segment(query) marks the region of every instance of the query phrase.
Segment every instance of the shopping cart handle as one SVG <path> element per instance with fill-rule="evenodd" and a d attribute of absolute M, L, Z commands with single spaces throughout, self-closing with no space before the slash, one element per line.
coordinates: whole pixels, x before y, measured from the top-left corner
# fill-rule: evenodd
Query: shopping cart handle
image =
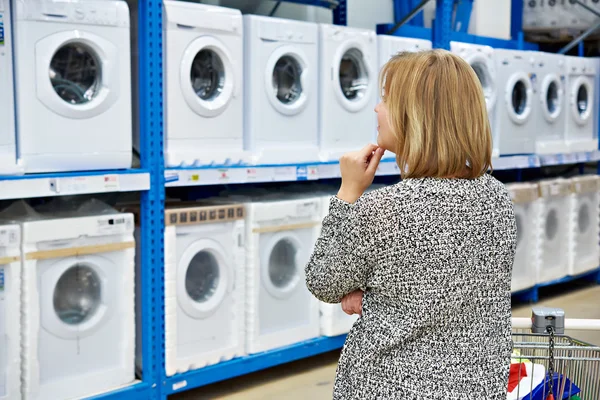
<path fill-rule="evenodd" d="M 600 331 L 600 320 L 592 319 L 565 319 L 565 330 L 596 330 Z M 532 322 L 531 318 L 512 318 L 512 325 L 513 329 L 532 329 Z"/>

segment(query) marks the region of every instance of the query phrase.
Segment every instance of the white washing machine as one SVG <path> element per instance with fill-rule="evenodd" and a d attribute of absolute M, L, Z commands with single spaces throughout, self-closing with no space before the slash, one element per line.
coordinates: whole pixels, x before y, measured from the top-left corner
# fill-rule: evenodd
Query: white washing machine
<path fill-rule="evenodd" d="M 600 195 L 599 191 L 600 187 L 600 178 L 596 175 L 585 175 L 571 178 L 570 220 L 570 232 L 569 269 L 569 275 L 576 276 L 597 269 L 600 264 Z"/>
<path fill-rule="evenodd" d="M 565 92 L 567 67 L 565 56 L 558 54 L 534 52 L 536 67 L 535 71 L 537 84 L 535 88 L 533 107 L 533 112 L 536 123 L 536 154 L 556 154 L 565 152 L 565 146 L 566 102 Z"/>
<path fill-rule="evenodd" d="M 168 376 L 227 360 L 245 354 L 245 282 L 244 225 L 245 209 L 243 205 L 230 204 L 215 206 L 168 208 L 165 213 L 165 336 L 166 372 Z"/>
<path fill-rule="evenodd" d="M 529 183 L 515 183 L 506 185 L 513 201 L 517 230 L 517 242 L 514 262 L 512 272 L 512 277 L 511 292 L 518 292 L 535 286 L 537 282 L 537 272 L 540 264 L 542 227 L 540 223 L 542 216 L 542 207 L 537 184 Z"/>
<path fill-rule="evenodd" d="M 12 400 L 21 398 L 21 317 L 21 275 L 20 226 L 14 225 L 0 225 L 0 337 L 2 341 L 0 348 L 0 400 Z"/>
<path fill-rule="evenodd" d="M 432 44 L 430 40 L 410 38 L 399 37 L 387 35 L 377 35 L 378 47 L 378 53 L 379 57 L 378 66 L 378 71 L 395 55 L 400 52 L 415 52 L 424 50 L 428 50 L 432 48 Z M 383 158 L 392 158 L 396 156 L 393 153 L 386 151 Z M 377 102 L 381 101 L 379 90 L 377 90 Z M 377 131 L 375 128 L 375 136 L 374 143 L 377 143 Z"/>
<path fill-rule="evenodd" d="M 245 130 L 246 148 L 253 153 L 253 162 L 257 164 L 275 164 L 295 162 L 313 162 L 319 160 L 318 135 L 318 28 L 314 23 L 251 15 L 244 15 L 245 39 Z"/>
<path fill-rule="evenodd" d="M 566 132 L 565 134 L 567 146 L 567 150 L 570 152 L 593 151 L 598 149 L 598 136 L 595 129 L 598 110 L 595 91 L 596 87 L 597 60 L 593 58 L 586 58 L 570 56 L 566 56 L 568 73 L 567 77 L 566 100 L 567 105 Z"/>
<path fill-rule="evenodd" d="M 539 284 L 549 283 L 562 278 L 568 275 L 569 252 L 570 184 L 568 180 L 564 179 L 553 179 L 538 182 L 543 205 L 540 223 L 542 227 L 542 234 L 541 257 L 537 275 Z"/>
<path fill-rule="evenodd" d="M 319 302 L 306 288 L 304 269 L 308 261 L 319 234 L 321 214 L 321 198 L 315 197 L 283 200 L 266 200 L 254 202 L 247 205 L 246 231 L 246 261 L 247 275 L 246 297 L 247 351 L 252 354 L 293 344 L 319 336 Z"/>
<path fill-rule="evenodd" d="M 164 74 L 165 157 L 167 166 L 196 165 L 216 165 L 246 163 L 249 159 L 244 151 L 243 132 L 243 22 L 241 13 L 236 9 L 178 1 L 164 0 L 164 44 L 163 48 Z"/>
<path fill-rule="evenodd" d="M 22 224 L 22 253 L 24 258 L 22 279 L 23 363 L 22 393 L 25 399 L 40 399 L 79 398 L 110 390 L 133 382 L 135 371 L 134 255 L 135 251 L 133 215 L 107 211 L 93 216 L 74 216 L 81 213 L 70 213 L 71 217 L 57 218 L 48 213 L 37 220 L 26 219 Z"/>
<path fill-rule="evenodd" d="M 125 1 L 88 0 L 56 1 L 36 1 L 14 0 L 13 5 L 15 28 L 15 65 L 18 147 L 18 155 L 26 172 L 47 172 L 128 168 L 132 165 L 132 121 L 129 12 Z"/>
<path fill-rule="evenodd" d="M 0 0 L 0 71 L 3 71 L 0 75 L 0 175 L 12 174 L 20 172 L 17 166 L 16 151 L 15 110 L 13 83 L 13 43 L 11 19 L 11 9 L 8 0 Z"/>
<path fill-rule="evenodd" d="M 378 52 L 376 35 L 374 31 L 324 24 L 319 24 L 320 57 L 319 78 L 319 128 L 321 157 L 322 161 L 338 161 L 341 155 L 349 151 L 354 151 L 373 141 L 373 135 L 376 125 L 376 115 L 374 111 L 378 95 Z"/>
<path fill-rule="evenodd" d="M 496 85 L 498 96 L 496 107 L 496 119 L 493 130 L 495 138 L 494 145 L 494 153 L 499 155 L 530 154 L 535 152 L 536 121 L 533 114 L 534 90 L 535 79 L 534 70 L 535 59 L 532 52 L 513 50 L 495 49 L 494 54 L 496 62 Z"/>
<path fill-rule="evenodd" d="M 457 42 L 451 41 L 451 51 L 462 58 L 469 63 L 475 72 L 481 84 L 485 98 L 487 111 L 494 142 L 498 142 L 494 132 L 495 124 L 497 93 L 498 90 L 497 83 L 494 49 L 489 46 Z M 493 157 L 499 157 L 499 150 L 497 146 L 493 146 Z"/>

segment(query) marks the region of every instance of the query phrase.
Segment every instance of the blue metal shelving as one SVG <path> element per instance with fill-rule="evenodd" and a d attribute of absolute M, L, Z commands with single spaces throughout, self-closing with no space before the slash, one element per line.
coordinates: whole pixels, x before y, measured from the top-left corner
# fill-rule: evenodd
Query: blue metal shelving
<path fill-rule="evenodd" d="M 222 169 L 196 169 L 204 175 L 207 171 L 220 173 L 206 181 L 198 178 L 192 169 L 165 169 L 163 151 L 162 0 L 139 0 L 139 25 L 138 29 L 139 47 L 139 73 L 140 124 L 143 139 L 141 153 L 142 168 L 149 173 L 149 190 L 142 192 L 141 207 L 141 247 L 142 273 L 141 278 L 143 381 L 134 385 L 93 399 L 165 399 L 168 395 L 339 348 L 343 345 L 345 337 L 319 338 L 277 350 L 236 359 L 216 365 L 170 377 L 165 375 L 164 282 L 164 218 L 165 186 L 188 186 L 213 185 L 229 173 L 239 173 L 238 183 L 263 182 L 271 180 L 265 176 L 264 180 L 248 179 L 249 175 L 262 173 L 272 166 L 254 167 L 241 167 L 241 172 L 228 169 L 224 176 Z M 455 0 L 437 0 L 436 16 L 432 29 L 423 28 L 422 17 L 417 16 L 394 34 L 432 39 L 435 47 L 448 48 L 451 40 L 460 40 L 469 42 L 487 44 L 497 47 L 536 49 L 534 45 L 524 43 L 520 31 L 520 7 L 513 14 L 513 40 L 509 41 L 477 37 L 465 33 L 465 15 L 473 0 L 464 0 L 459 12 L 454 13 Z M 538 158 L 522 157 L 511 161 L 505 169 L 538 167 L 545 163 Z M 290 180 L 307 180 L 312 175 L 311 165 L 281 167 L 290 169 Z M 348 12 L 346 0 L 339 0 L 333 11 L 333 19 L 335 24 L 346 25 Z M 395 0 L 396 16 L 407 13 L 419 2 L 414 0 Z M 321 164 L 316 167 L 317 174 L 316 179 L 335 177 L 335 165 Z M 292 0 L 295 2 L 331 8 L 333 1 L 319 0 Z M 584 157 L 574 160 L 559 158 L 550 160 L 547 165 L 590 161 Z M 379 25 L 378 32 L 383 33 L 392 25 Z M 453 14 L 458 14 L 462 24 L 453 23 Z M 522 0 L 512 0 L 513 6 L 522 4 Z M 302 179 L 298 178 L 301 171 Z"/>
<path fill-rule="evenodd" d="M 165 376 L 164 355 L 164 250 L 164 204 L 165 200 L 164 181 L 163 126 L 163 85 L 162 0 L 139 0 L 138 4 L 139 76 L 140 128 L 143 139 L 140 153 L 142 166 L 150 171 L 150 189 L 141 195 L 141 287 L 142 321 L 142 371 L 143 381 L 149 384 L 152 388 L 149 399 L 159 399 L 166 398 L 162 393 L 162 382 Z"/>

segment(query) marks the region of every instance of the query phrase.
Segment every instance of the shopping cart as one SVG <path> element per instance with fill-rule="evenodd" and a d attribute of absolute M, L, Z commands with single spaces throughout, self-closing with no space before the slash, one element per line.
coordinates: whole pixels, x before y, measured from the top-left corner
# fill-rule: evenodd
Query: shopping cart
<path fill-rule="evenodd" d="M 513 318 L 513 350 L 509 381 L 507 400 L 557 400 L 561 399 L 584 400 L 600 400 L 600 346 L 595 346 L 565 334 L 565 331 L 600 331 L 600 320 L 564 319 L 564 310 L 552 308 L 537 307 L 532 310 L 532 318 Z"/>

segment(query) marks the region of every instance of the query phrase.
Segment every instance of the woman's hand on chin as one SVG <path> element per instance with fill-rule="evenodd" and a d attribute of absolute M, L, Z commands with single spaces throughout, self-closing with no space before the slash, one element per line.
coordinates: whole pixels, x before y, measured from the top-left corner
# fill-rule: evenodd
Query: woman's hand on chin
<path fill-rule="evenodd" d="M 346 153 L 340 159 L 340 168 L 342 179 L 341 187 L 337 195 L 338 198 L 349 203 L 354 203 L 372 183 L 380 161 L 384 153 L 384 149 L 373 144 L 369 144 L 359 151 Z"/>

